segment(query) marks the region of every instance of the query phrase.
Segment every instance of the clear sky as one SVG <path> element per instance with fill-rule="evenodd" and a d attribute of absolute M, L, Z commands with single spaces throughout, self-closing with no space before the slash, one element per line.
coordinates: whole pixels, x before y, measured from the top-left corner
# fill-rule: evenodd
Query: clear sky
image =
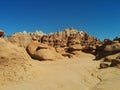
<path fill-rule="evenodd" d="M 25 30 L 29 32 L 32 32 L 38 29 L 43 31 L 44 33 L 48 33 L 57 31 L 62 30 L 68 27 L 72 27 L 79 30 L 83 30 L 92 35 L 101 39 L 105 38 L 109 38 L 112 39 L 116 36 L 120 36 L 120 0 L 0 0 L 0 29 L 3 29 L 6 33 L 6 35 L 12 34 L 15 32 L 17 32 Z"/>

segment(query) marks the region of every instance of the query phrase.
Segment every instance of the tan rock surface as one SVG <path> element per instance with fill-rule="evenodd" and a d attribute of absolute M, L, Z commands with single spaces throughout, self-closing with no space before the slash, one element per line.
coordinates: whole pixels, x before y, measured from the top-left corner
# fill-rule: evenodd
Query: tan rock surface
<path fill-rule="evenodd" d="M 120 55 L 120 53 L 115 53 L 117 54 L 113 54 L 105 57 L 104 61 L 106 61 L 110 62 L 115 59 L 119 59 Z"/>
<path fill-rule="evenodd" d="M 4 37 L 5 36 L 5 32 L 1 30 L 0 31 L 0 37 Z"/>
<path fill-rule="evenodd" d="M 20 47 L 25 47 L 26 48 L 29 43 L 30 43 L 32 39 L 30 35 L 28 34 L 21 33 L 17 33 L 13 35 L 8 37 L 7 40 L 8 38 L 8 42 L 9 41 L 14 44 L 15 44 Z"/>
<path fill-rule="evenodd" d="M 27 53 L 24 48 L 21 48 L 14 45 L 9 42 L 8 42 L 5 40 L 0 38 L 0 84 L 4 84 L 12 81 L 17 82 L 32 78 L 32 73 L 30 76 L 30 72 L 33 70 L 30 68 L 32 68 L 30 61 L 31 59 Z M 29 70 L 31 69 L 31 71 Z"/>
<path fill-rule="evenodd" d="M 56 60 L 61 59 L 63 58 L 61 54 L 57 53 L 54 48 L 49 46 L 45 44 L 39 43 L 37 40 L 33 40 L 27 47 L 27 49 L 26 49 L 29 55 L 34 59 L 45 61 L 48 60 L 52 61 Z"/>

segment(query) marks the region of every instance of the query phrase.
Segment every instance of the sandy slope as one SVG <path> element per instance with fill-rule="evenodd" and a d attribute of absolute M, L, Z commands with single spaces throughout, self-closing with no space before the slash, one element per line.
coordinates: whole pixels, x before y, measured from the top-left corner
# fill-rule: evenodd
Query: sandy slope
<path fill-rule="evenodd" d="M 116 68 L 98 69 L 100 61 L 93 61 L 93 56 L 89 55 L 88 55 L 85 57 L 81 56 L 81 58 L 74 58 L 74 60 L 67 60 L 55 61 L 49 62 L 51 61 L 45 61 L 41 62 L 39 61 L 31 60 L 32 67 L 34 67 L 31 70 L 31 76 L 33 76 L 33 78 L 28 80 L 24 80 L 19 82 L 9 82 L 8 84 L 0 86 L 0 90 L 119 90 L 120 88 L 120 70 Z"/>
<path fill-rule="evenodd" d="M 49 61 L 41 62 L 33 60 L 31 60 L 31 61 L 33 68 L 32 68 L 35 74 L 34 79 L 27 80 L 20 82 L 12 82 L 6 85 L 1 86 L 0 89 L 1 90 L 88 90 L 95 86 L 99 81 L 100 80 L 96 78 L 94 74 L 98 71 L 99 62 L 94 61 L 94 62 L 92 61 L 93 57 L 94 56 L 88 55 L 89 56 L 84 58 L 81 56 L 83 58 L 74 58 L 74 60 L 67 60 L 55 61 L 51 62 Z"/>

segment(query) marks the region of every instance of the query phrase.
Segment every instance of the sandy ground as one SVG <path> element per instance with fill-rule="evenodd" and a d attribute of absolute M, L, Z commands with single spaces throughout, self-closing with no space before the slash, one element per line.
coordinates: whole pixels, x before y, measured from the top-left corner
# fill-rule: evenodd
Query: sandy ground
<path fill-rule="evenodd" d="M 35 72 L 31 73 L 32 76 L 32 73 L 34 78 L 32 79 L 19 82 L 11 82 L 7 84 L 3 85 L 1 85 L 0 90 L 89 90 L 93 87 L 99 82 L 99 79 L 96 78 L 94 74 L 98 71 L 99 62 L 91 60 L 94 58 L 94 57 L 90 55 L 88 57 L 84 57 L 84 59 L 81 55 L 81 58 L 74 58 L 74 60 L 70 59 L 72 60 L 51 61 L 45 61 L 39 62 L 41 61 L 31 60 L 31 62 L 33 67 L 33 71 Z"/>

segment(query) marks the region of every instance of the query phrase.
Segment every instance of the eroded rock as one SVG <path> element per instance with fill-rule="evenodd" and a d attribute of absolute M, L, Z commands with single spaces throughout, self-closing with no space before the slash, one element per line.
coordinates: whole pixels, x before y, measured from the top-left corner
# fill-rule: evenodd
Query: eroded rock
<path fill-rule="evenodd" d="M 1 30 L 0 31 L 0 38 L 3 38 L 5 36 L 5 32 Z"/>
<path fill-rule="evenodd" d="M 42 43 L 40 43 L 37 41 L 39 40 L 34 37 L 32 41 L 27 47 L 27 49 L 26 49 L 29 55 L 34 59 L 46 61 L 44 60 L 50 60 L 51 61 L 56 60 L 62 58 L 62 56 L 58 53 L 56 52 L 54 48 Z"/>

